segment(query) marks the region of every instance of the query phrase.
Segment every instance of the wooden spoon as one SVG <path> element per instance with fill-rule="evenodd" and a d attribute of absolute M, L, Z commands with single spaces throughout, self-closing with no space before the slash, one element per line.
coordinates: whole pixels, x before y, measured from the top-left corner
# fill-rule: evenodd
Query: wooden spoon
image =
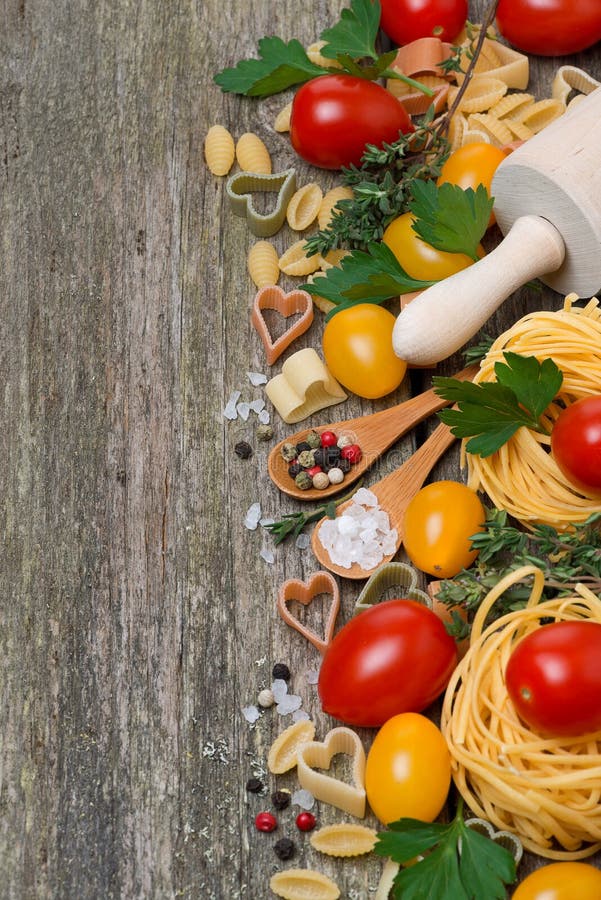
<path fill-rule="evenodd" d="M 312 549 L 322 567 L 345 578 L 356 579 L 366 579 L 381 565 L 390 561 L 395 555 L 403 541 L 403 528 L 405 512 L 410 502 L 422 486 L 427 476 L 440 457 L 455 439 L 447 425 L 441 423 L 425 442 L 397 469 L 369 488 L 375 495 L 381 508 L 388 513 L 391 528 L 396 528 L 398 534 L 397 545 L 394 553 L 384 557 L 378 565 L 369 571 L 354 563 L 348 570 L 332 563 L 328 552 L 319 541 L 318 532 L 327 517 L 322 518 L 316 525 L 312 534 Z M 337 516 L 341 515 L 353 500 L 349 500 L 337 509 Z"/>
<path fill-rule="evenodd" d="M 273 447 L 268 458 L 268 473 L 272 480 L 281 491 L 299 500 L 321 500 L 346 489 L 362 475 L 399 438 L 431 414 L 445 407 L 448 403 L 436 394 L 432 388 L 397 405 L 382 411 L 354 419 L 330 423 L 316 429 L 307 428 L 281 441 Z M 288 473 L 288 465 L 281 455 L 281 449 L 284 443 L 297 444 L 305 439 L 311 430 L 332 430 L 338 435 L 345 433 L 351 434 L 354 442 L 362 448 L 363 456 L 359 463 L 353 465 L 341 484 L 331 485 L 324 490 L 309 489 L 304 491 L 298 488 Z M 453 376 L 460 380 L 471 380 L 479 369 L 474 364 Z"/>

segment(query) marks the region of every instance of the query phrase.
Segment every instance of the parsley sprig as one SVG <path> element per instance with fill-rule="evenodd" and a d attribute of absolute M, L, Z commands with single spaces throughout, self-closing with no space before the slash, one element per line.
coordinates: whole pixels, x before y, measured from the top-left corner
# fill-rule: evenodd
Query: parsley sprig
<path fill-rule="evenodd" d="M 428 823 L 414 819 L 404 818 L 390 824 L 390 831 L 379 833 L 375 851 L 379 855 L 391 858 L 398 863 L 406 863 L 423 854 L 423 859 L 410 866 L 400 869 L 394 880 L 392 897 L 406 900 L 450 900 L 503 900 L 506 896 L 505 885 L 514 882 L 516 878 L 515 861 L 508 850 L 466 825 L 463 818 L 463 801 L 459 800 L 455 819 L 450 824 Z"/>
<path fill-rule="evenodd" d="M 475 191 L 469 187 L 464 190 L 453 184 L 445 183 L 438 186 L 431 181 L 423 181 L 417 180 L 412 187 L 413 199 L 409 207 L 416 217 L 413 228 L 424 241 L 439 250 L 465 254 L 478 261 L 478 245 L 487 228 L 493 204 L 484 185 L 480 184 Z"/>
<path fill-rule="evenodd" d="M 520 427 L 524 426 L 540 433 L 548 433 L 541 421 L 542 414 L 557 394 L 561 386 L 563 378 L 562 372 L 550 358 L 540 362 L 535 358 L 504 351 L 505 363 L 498 362 L 493 366 L 497 381 L 479 383 L 461 382 L 456 379 L 438 376 L 433 377 L 434 390 L 442 398 L 458 405 L 457 409 L 443 410 L 438 414 L 442 421 L 449 425 L 453 434 L 460 438 L 470 438 L 466 444 L 466 450 L 470 453 L 484 457 L 491 455 L 510 439 Z"/>

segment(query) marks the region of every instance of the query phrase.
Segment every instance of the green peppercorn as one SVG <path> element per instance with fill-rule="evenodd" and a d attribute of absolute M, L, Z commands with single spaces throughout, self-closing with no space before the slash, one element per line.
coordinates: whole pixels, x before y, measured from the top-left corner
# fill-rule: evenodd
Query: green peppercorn
<path fill-rule="evenodd" d="M 295 483 L 297 487 L 301 490 L 307 490 L 312 487 L 313 483 L 311 476 L 305 471 L 301 471 L 295 478 Z"/>
<path fill-rule="evenodd" d="M 273 436 L 273 429 L 271 425 L 267 424 L 259 424 L 256 430 L 256 436 L 259 441 L 269 441 Z"/>
<path fill-rule="evenodd" d="M 321 438 L 318 432 L 312 429 L 306 437 L 306 441 L 309 445 L 311 449 L 315 449 L 321 446 Z"/>
<path fill-rule="evenodd" d="M 287 442 L 282 445 L 280 453 L 283 458 L 286 462 L 291 462 L 295 459 L 297 455 L 296 446 L 289 442 Z"/>
<path fill-rule="evenodd" d="M 298 457 L 298 461 L 300 465 L 304 468 L 311 468 L 315 465 L 314 454 L 314 450 L 305 450 L 300 453 Z"/>

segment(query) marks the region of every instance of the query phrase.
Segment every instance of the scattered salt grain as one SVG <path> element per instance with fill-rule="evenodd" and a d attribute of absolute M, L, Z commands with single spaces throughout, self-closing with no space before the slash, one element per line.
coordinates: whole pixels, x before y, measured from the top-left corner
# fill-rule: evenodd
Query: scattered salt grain
<path fill-rule="evenodd" d="M 247 421 L 249 417 L 250 411 L 250 404 L 247 402 L 241 402 L 237 404 L 236 410 L 238 414 L 243 421 Z"/>
<path fill-rule="evenodd" d="M 267 383 L 267 377 L 261 373 L 255 372 L 247 372 L 248 379 L 253 386 L 259 386 Z"/>
<path fill-rule="evenodd" d="M 258 413 L 258 418 L 261 424 L 270 424 L 270 415 L 267 409 L 263 409 Z"/>
<path fill-rule="evenodd" d="M 380 564 L 384 557 L 393 554 L 396 550 L 398 535 L 396 529 L 391 529 L 388 514 L 379 507 L 377 498 L 371 491 L 361 488 L 355 494 L 352 501 L 343 514 L 333 519 L 326 519 L 318 531 L 319 541 L 328 553 L 332 563 L 348 570 L 356 562 L 363 570 L 370 571 Z"/>
<path fill-rule="evenodd" d="M 250 530 L 255 530 L 257 527 L 261 518 L 261 512 L 260 503 L 256 502 L 251 505 L 248 510 L 245 517 L 244 522 L 245 527 Z"/>
<path fill-rule="evenodd" d="M 275 556 L 272 550 L 268 549 L 262 549 L 259 555 L 266 563 L 272 565 L 275 561 Z"/>
<path fill-rule="evenodd" d="M 300 696 L 286 694 L 277 705 L 276 710 L 279 715 L 288 715 L 301 708 L 302 700 Z"/>
<path fill-rule="evenodd" d="M 303 788 L 294 792 L 292 795 L 291 801 L 292 805 L 297 805 L 304 809 L 309 810 L 315 805 L 315 799 L 311 793 Z"/>
<path fill-rule="evenodd" d="M 319 670 L 311 670 L 306 673 L 306 680 L 308 684 L 314 685 L 318 683 L 319 677 Z"/>
<path fill-rule="evenodd" d="M 296 548 L 302 550 L 308 549 L 311 543 L 309 534 L 304 533 L 300 533 L 296 539 L 295 544 Z"/>
<path fill-rule="evenodd" d="M 293 713 L 292 717 L 294 722 L 303 721 L 309 720 L 310 718 L 309 714 L 305 710 L 299 709 Z"/>
<path fill-rule="evenodd" d="M 252 705 L 251 706 L 243 707 L 242 709 L 242 713 L 245 719 L 248 723 L 253 724 L 260 718 L 260 711 L 256 706 Z"/>
<path fill-rule="evenodd" d="M 272 517 L 264 517 L 260 519 L 259 524 L 263 527 L 265 527 L 274 523 L 275 519 Z"/>
<path fill-rule="evenodd" d="M 254 400 L 249 403 L 249 408 L 258 415 L 265 407 L 265 401 L 261 398 L 259 398 Z"/>
<path fill-rule="evenodd" d="M 241 391 L 233 391 L 230 397 L 223 412 L 224 417 L 229 420 L 235 420 L 237 416 L 236 406 L 241 395 Z"/>
<path fill-rule="evenodd" d="M 286 681 L 283 679 L 275 679 L 271 685 L 271 690 L 273 694 L 275 702 L 278 703 L 287 695 L 288 691 L 288 687 Z"/>

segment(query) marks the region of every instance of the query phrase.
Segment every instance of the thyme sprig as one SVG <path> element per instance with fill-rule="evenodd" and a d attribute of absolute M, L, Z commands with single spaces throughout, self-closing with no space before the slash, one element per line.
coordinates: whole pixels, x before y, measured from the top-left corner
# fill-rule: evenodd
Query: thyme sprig
<path fill-rule="evenodd" d="M 575 524 L 570 532 L 559 532 L 551 525 L 538 525 L 529 533 L 520 530 L 509 523 L 507 513 L 496 508 L 488 511 L 484 530 L 471 538 L 473 548 L 480 551 L 476 563 L 453 578 L 441 582 L 436 597 L 450 607 L 462 606 L 468 614 L 467 625 L 457 614 L 449 629 L 456 638 L 460 639 L 469 635 L 470 621 L 486 595 L 505 575 L 525 565 L 535 565 L 543 571 L 545 585 L 542 600 L 571 594 L 578 583 L 584 584 L 594 592 L 601 593 L 601 513 L 592 514 L 584 523 Z M 492 612 L 493 619 L 525 606 L 531 591 L 530 583 L 525 581 L 514 584 L 498 600 Z"/>
<path fill-rule="evenodd" d="M 275 537 L 275 546 L 283 542 L 287 537 L 291 536 L 296 538 L 307 525 L 317 521 L 325 516 L 335 519 L 336 513 L 336 508 L 343 503 L 351 499 L 355 492 L 361 487 L 361 480 L 355 484 L 350 492 L 335 501 L 331 501 L 319 507 L 313 512 L 308 514 L 301 512 L 285 514 L 281 520 L 264 525 L 266 529 Z"/>

